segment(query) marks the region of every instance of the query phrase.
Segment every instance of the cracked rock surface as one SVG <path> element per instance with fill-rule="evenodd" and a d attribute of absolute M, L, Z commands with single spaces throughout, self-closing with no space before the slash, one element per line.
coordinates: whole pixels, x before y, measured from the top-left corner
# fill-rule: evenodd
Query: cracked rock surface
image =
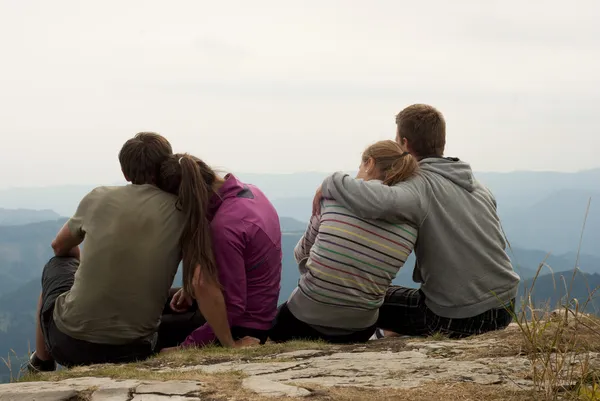
<path fill-rule="evenodd" d="M 107 401 L 152 401 L 156 400 L 171 401 L 186 400 L 184 401 L 200 400 L 204 389 L 202 383 L 193 381 L 168 381 L 164 382 L 156 381 L 120 380 L 106 378 L 83 377 L 85 378 L 69 379 L 57 382 L 36 382 L 5 384 L 0 386 L 0 401 L 24 401 L 28 400 L 43 401 L 67 401 L 76 400 Z"/>

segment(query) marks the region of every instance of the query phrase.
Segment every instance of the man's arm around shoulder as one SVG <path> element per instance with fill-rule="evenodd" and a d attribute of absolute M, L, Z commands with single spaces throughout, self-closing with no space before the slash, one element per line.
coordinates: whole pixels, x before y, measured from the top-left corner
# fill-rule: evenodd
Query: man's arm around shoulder
<path fill-rule="evenodd" d="M 347 174 L 337 172 L 325 179 L 321 188 L 322 196 L 326 198 L 333 198 L 362 218 L 375 219 L 380 219 L 392 222 L 407 221 L 420 225 L 424 212 L 424 200 L 419 192 L 417 182 L 418 178 L 414 178 L 408 181 L 401 182 L 393 186 L 384 185 L 379 181 L 367 181 L 353 178 Z"/>

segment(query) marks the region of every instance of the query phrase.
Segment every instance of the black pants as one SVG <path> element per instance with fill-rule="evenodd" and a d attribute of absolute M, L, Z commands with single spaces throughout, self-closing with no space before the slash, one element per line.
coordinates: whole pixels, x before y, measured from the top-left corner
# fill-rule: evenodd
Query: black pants
<path fill-rule="evenodd" d="M 192 305 L 186 312 L 180 313 L 174 312 L 170 307 L 171 296 L 168 300 L 164 308 L 161 323 L 159 329 L 157 351 L 164 348 L 179 346 L 194 331 L 206 323 L 206 321 L 199 310 L 195 300 Z M 233 340 L 238 340 L 247 336 L 253 337 L 259 339 L 262 345 L 267 341 L 269 330 L 261 330 L 236 326 L 231 327 Z M 170 293 L 174 294 L 177 289 L 172 289 Z"/>
<path fill-rule="evenodd" d="M 290 311 L 286 302 L 280 306 L 272 329 L 269 336 L 272 341 L 279 342 L 283 342 L 291 340 L 323 340 L 332 343 L 360 343 L 368 341 L 375 331 L 376 327 L 375 325 L 369 328 L 346 335 L 327 335 L 320 332 L 308 324 L 297 319 Z"/>
<path fill-rule="evenodd" d="M 55 324 L 53 316 L 55 302 L 58 296 L 70 290 L 74 281 L 74 276 L 80 263 L 77 259 L 68 257 L 54 257 L 45 266 L 42 275 L 42 307 L 40 313 L 40 322 L 47 349 L 57 363 L 67 367 L 81 365 L 108 363 L 125 363 L 142 360 L 152 355 L 153 351 L 153 345 L 151 340 L 147 339 L 136 340 L 129 344 L 119 345 L 93 343 L 76 339 L 60 331 Z"/>
<path fill-rule="evenodd" d="M 393 331 L 399 334 L 413 336 L 428 336 L 438 332 L 452 338 L 461 338 L 496 330 L 504 329 L 512 320 L 511 311 L 514 311 L 515 300 L 513 299 L 510 306 L 491 309 L 479 315 L 470 318 L 456 319 L 443 318 L 433 313 L 425 304 L 425 297 L 421 290 L 397 286 L 392 286 L 388 290 L 383 304 L 380 309 L 377 327 L 387 330 Z"/>

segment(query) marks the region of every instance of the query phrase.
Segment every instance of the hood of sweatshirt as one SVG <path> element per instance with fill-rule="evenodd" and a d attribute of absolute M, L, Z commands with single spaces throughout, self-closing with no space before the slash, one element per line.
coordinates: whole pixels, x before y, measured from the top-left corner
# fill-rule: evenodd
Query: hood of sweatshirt
<path fill-rule="evenodd" d="M 474 182 L 475 182 L 471 166 L 467 163 L 462 161 L 457 158 L 443 158 L 425 158 L 420 161 L 420 168 L 424 171 L 439 175 L 470 192 L 474 191 Z"/>

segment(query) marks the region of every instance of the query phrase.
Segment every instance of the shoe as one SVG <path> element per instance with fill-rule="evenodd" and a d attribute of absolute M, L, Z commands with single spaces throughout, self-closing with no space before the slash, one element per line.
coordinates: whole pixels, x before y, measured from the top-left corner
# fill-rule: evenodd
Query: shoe
<path fill-rule="evenodd" d="M 370 341 L 377 340 L 385 337 L 385 335 L 382 329 L 378 328 L 377 328 L 374 333 L 369 340 Z"/>
<path fill-rule="evenodd" d="M 53 360 L 49 360 L 45 361 L 38 358 L 34 350 L 29 359 L 26 363 L 26 370 L 31 374 L 43 372 L 48 372 L 55 371 L 57 367 L 57 363 Z"/>

